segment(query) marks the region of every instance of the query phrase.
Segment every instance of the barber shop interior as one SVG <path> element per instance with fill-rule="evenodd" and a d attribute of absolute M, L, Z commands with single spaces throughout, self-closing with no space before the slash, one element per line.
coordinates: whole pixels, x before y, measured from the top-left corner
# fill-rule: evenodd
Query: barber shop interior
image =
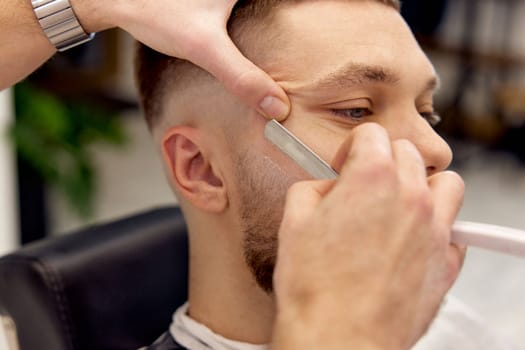
<path fill-rule="evenodd" d="M 90 42 L 59 53 L 18 84 L 0 93 L 0 350 L 144 349 L 170 328 L 174 311 L 186 302 L 189 258 L 187 228 L 169 177 L 175 171 L 164 164 L 170 154 L 158 150 L 159 135 L 152 131 L 151 120 L 146 121 L 137 86 L 137 41 L 123 30 L 111 29 L 100 33 Z M 468 247 L 461 271 L 443 303 L 453 303 L 459 325 L 475 322 L 512 345 L 492 348 L 525 350 L 525 141 L 525 0 L 403 0 L 400 13 L 435 70 L 438 86 L 433 97 L 433 108 L 441 120 L 431 126 L 450 147 L 453 155 L 447 168 L 459 174 L 465 183 L 465 194 L 455 227 Z M 252 189 L 247 195 L 245 217 L 263 207 L 265 199 L 275 198 Z M 474 347 L 453 347 L 435 345 L 416 349 L 478 349 Z M 315 145 L 308 145 L 315 135 L 302 141 L 315 150 Z M 292 97 L 292 115 L 303 110 L 295 109 Z M 254 151 L 261 141 L 255 136 Z M 261 175 L 262 183 L 272 180 Z M 308 23 L 304 23 L 305 33 L 309 33 Z M 250 154 L 240 160 L 249 162 Z M 486 334 L 474 334 L 482 340 Z M 193 225 L 200 227 L 192 215 Z M 273 166 L 261 163 L 267 170 Z M 162 88 L 169 92 L 171 84 Z"/>

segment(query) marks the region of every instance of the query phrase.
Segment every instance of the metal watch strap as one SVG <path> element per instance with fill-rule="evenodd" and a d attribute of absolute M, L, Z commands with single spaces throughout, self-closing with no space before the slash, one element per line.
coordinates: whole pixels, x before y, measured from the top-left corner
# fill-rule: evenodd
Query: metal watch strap
<path fill-rule="evenodd" d="M 70 4 L 69 0 L 32 0 L 32 5 L 37 18 L 46 35 L 52 44 L 61 52 L 91 40 L 95 34 L 87 34 L 80 24 Z"/>

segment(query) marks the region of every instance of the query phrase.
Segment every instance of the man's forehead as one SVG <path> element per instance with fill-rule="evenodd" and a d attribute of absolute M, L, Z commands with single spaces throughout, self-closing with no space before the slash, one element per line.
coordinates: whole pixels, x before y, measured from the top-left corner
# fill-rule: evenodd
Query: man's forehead
<path fill-rule="evenodd" d="M 396 11 L 383 4 L 369 1 L 342 2 L 338 1 L 327 1 L 310 3 L 285 7 L 276 19 L 281 38 L 277 43 L 269 48 L 271 55 L 267 53 L 261 66 L 278 81 L 284 82 L 296 80 L 317 87 L 331 87 L 356 85 L 366 82 L 377 82 L 395 84 L 404 76 L 403 67 L 419 68 L 433 89 L 439 85 L 432 66 L 420 48 L 406 24 Z"/>

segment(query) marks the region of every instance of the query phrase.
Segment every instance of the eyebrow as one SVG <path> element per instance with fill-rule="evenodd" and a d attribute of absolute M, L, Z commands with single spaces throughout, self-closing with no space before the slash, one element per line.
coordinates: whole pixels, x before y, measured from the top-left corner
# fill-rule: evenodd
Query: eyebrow
<path fill-rule="evenodd" d="M 350 63 L 313 82 L 310 87 L 320 88 L 321 89 L 354 87 L 358 85 L 363 85 L 367 83 L 382 83 L 392 85 L 396 84 L 400 80 L 397 74 L 388 70 L 384 67 L 375 65 L 369 65 L 354 63 Z"/>
<path fill-rule="evenodd" d="M 398 74 L 382 66 L 356 63 L 352 62 L 332 72 L 308 85 L 308 88 L 315 89 L 339 89 L 350 88 L 367 84 L 376 83 L 380 83 L 390 85 L 395 85 L 401 80 Z M 424 86 L 424 91 L 434 91 L 440 88 L 440 79 L 436 76 L 432 76 Z"/>

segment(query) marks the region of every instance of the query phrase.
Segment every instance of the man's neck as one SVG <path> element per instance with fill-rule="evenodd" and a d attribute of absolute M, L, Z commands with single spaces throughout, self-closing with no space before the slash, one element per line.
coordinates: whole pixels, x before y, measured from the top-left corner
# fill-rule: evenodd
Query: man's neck
<path fill-rule="evenodd" d="M 273 298 L 258 287 L 244 261 L 241 244 L 237 247 L 231 242 L 238 242 L 242 233 L 232 225 L 221 225 L 217 223 L 210 225 L 203 224 L 203 220 L 198 220 L 199 224 L 191 225 L 190 240 L 189 314 L 192 318 L 208 327 L 215 333 L 232 340 L 254 344 L 265 344 L 270 342 L 275 314 L 275 306 Z M 208 229 L 213 227 L 213 233 Z"/>

